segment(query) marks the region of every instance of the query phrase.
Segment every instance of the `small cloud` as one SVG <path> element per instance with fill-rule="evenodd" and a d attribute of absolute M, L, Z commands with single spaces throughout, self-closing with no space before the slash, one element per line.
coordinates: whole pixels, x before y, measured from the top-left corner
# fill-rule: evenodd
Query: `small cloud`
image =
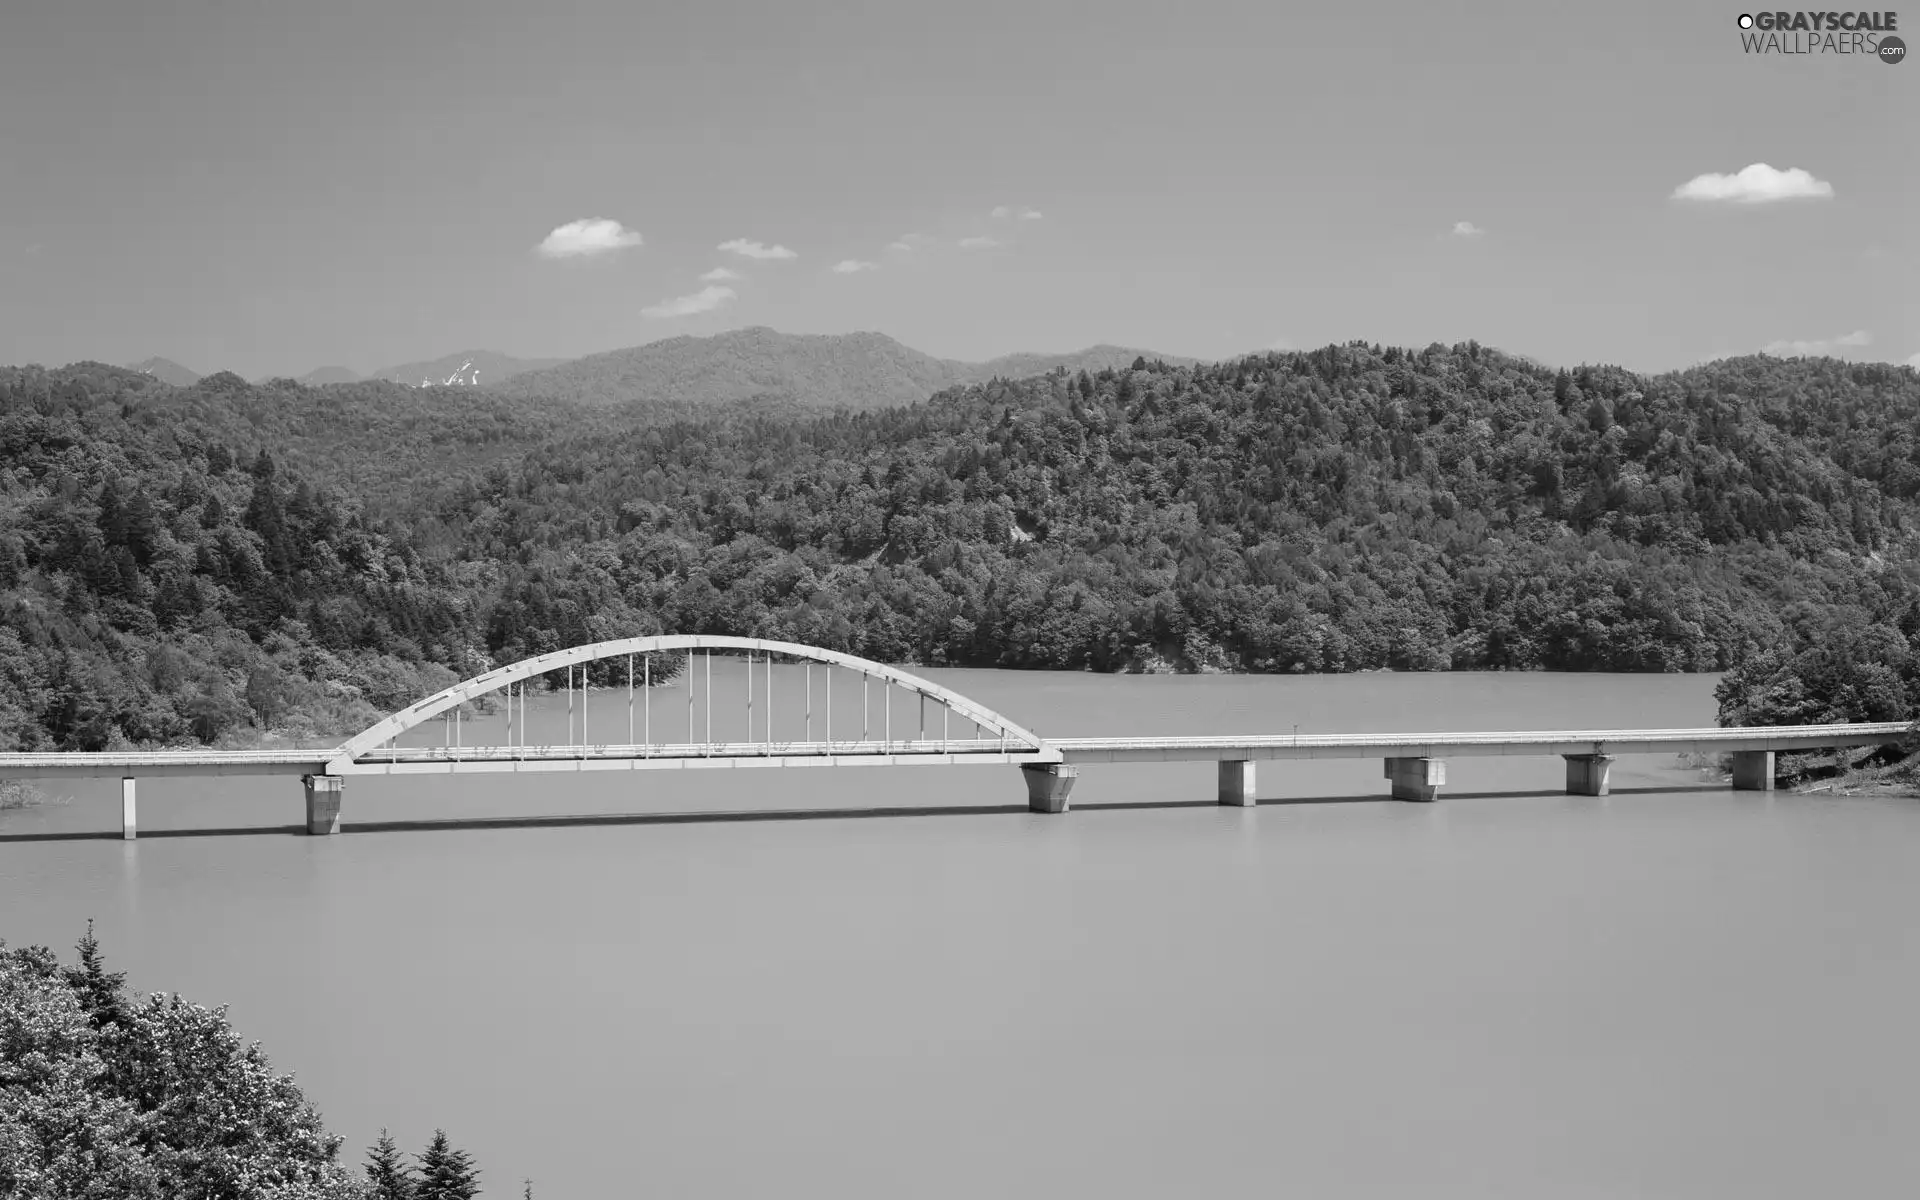
<path fill-rule="evenodd" d="M 986 236 L 975 236 L 960 239 L 958 245 L 965 249 L 977 249 L 998 247 L 1001 243 L 992 237 Z"/>
<path fill-rule="evenodd" d="M 555 228 L 536 248 L 537 252 L 548 258 L 582 257 L 603 254 L 641 245 L 643 240 L 639 233 L 626 229 L 617 221 L 600 217 L 573 221 Z"/>
<path fill-rule="evenodd" d="M 1841 349 L 1863 347 L 1872 343 L 1871 333 L 1862 329 L 1833 338 L 1810 340 L 1776 340 L 1763 347 L 1761 353 L 1779 357 L 1807 356 L 1812 357 L 1830 355 Z"/>
<path fill-rule="evenodd" d="M 876 269 L 878 264 L 868 261 L 849 259 L 835 264 L 832 268 L 835 273 L 847 274 Z"/>
<path fill-rule="evenodd" d="M 1675 189 L 1670 198 L 1681 200 L 1725 202 L 1752 204 L 1798 199 L 1833 198 L 1834 190 L 1830 183 L 1817 179 L 1804 169 L 1792 168 L 1782 171 L 1763 163 L 1754 163 L 1733 174 L 1703 173 Z"/>
<path fill-rule="evenodd" d="M 1916 369 L 1920 369 L 1920 353 L 1916 353 L 1905 360 L 1905 365 Z"/>
<path fill-rule="evenodd" d="M 707 287 L 696 293 L 680 297 L 641 309 L 642 315 L 650 319 L 674 318 L 708 312 L 718 308 L 735 298 L 736 294 L 732 288 L 717 285 Z"/>
<path fill-rule="evenodd" d="M 717 248 L 722 251 L 757 260 L 785 260 L 797 258 L 797 254 L 784 246 L 778 245 L 768 246 L 757 241 L 739 238 L 720 244 Z"/>
<path fill-rule="evenodd" d="M 741 278 L 739 273 L 727 267 L 718 266 L 698 277 L 702 282 L 717 282 L 736 281 Z"/>
<path fill-rule="evenodd" d="M 25 245 L 24 253 L 29 256 L 37 255 L 42 249 L 42 245 L 37 242 Z"/>
<path fill-rule="evenodd" d="M 1012 216 L 1012 210 L 1009 206 L 1001 205 L 991 209 L 990 217 L 997 219 L 1004 219 Z"/>
<path fill-rule="evenodd" d="M 1032 208 L 1016 208 L 1005 205 L 1000 205 L 991 210 L 990 216 L 995 219 L 1005 219 L 1016 218 L 1022 220 L 1037 220 L 1042 219 L 1043 214 Z"/>
<path fill-rule="evenodd" d="M 1043 218 L 1043 214 L 1037 210 L 1029 208 L 1022 210 L 1019 214 L 1019 219 L 1024 220 L 1038 220 Z"/>
<path fill-rule="evenodd" d="M 917 233 L 907 233 L 889 244 L 887 249 L 897 251 L 910 251 L 916 248 L 926 240 L 925 235 Z"/>
<path fill-rule="evenodd" d="M 1456 236 L 1469 237 L 1476 237 L 1484 234 L 1485 230 L 1476 226 L 1471 221 L 1457 221 L 1452 228 L 1452 234 Z"/>

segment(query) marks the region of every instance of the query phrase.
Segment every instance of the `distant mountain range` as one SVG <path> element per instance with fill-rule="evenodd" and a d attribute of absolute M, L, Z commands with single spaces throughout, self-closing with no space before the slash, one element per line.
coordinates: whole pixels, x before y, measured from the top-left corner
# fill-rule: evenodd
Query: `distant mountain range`
<path fill-rule="evenodd" d="M 521 359 L 486 349 L 467 349 L 422 363 L 407 363 L 366 374 L 347 367 L 318 367 L 294 379 L 294 383 L 321 389 L 330 384 L 360 384 L 369 380 L 385 380 L 418 389 L 422 382 L 470 384 L 476 380 L 484 384 L 564 363 L 565 359 Z M 165 363 L 188 376 L 188 382 L 202 377 L 163 359 L 148 359 L 148 363 Z M 275 376 L 264 374 L 252 382 L 263 384 Z M 144 362 L 131 369 L 142 372 Z"/>
<path fill-rule="evenodd" d="M 471 383 L 476 375 L 481 386 L 513 378 L 525 373 L 554 367 L 568 360 L 554 358 L 522 359 L 487 350 L 470 350 L 447 355 L 429 361 L 408 363 L 375 372 L 366 378 L 419 386 L 424 380 L 439 385 L 458 375 L 458 382 Z"/>
<path fill-rule="evenodd" d="M 202 376 L 175 362 L 158 356 L 148 358 L 136 363 L 127 364 L 127 369 L 156 378 L 172 386 L 187 387 L 198 381 Z"/>
<path fill-rule="evenodd" d="M 751 327 L 706 337 L 681 336 L 576 359 L 523 359 L 478 349 L 388 368 L 365 377 L 343 366 L 321 367 L 297 379 L 311 387 L 385 381 L 409 385 L 475 384 L 510 399 L 558 399 L 596 407 L 635 406 L 696 409 L 742 401 L 805 408 L 848 407 L 863 410 L 912 404 L 944 389 L 998 377 L 1023 378 L 1065 367 L 1068 371 L 1122 369 L 1141 358 L 1187 367 L 1199 360 L 1106 344 L 1062 354 L 1019 353 L 979 362 L 935 358 L 874 331 L 835 335 L 792 335 L 764 327 Z M 190 386 L 203 377 L 171 361 L 155 357 L 129 367 L 175 386 Z"/>
<path fill-rule="evenodd" d="M 881 408 L 916 403 L 945 388 L 994 378 L 1032 376 L 1063 367 L 1071 371 L 1127 367 L 1137 358 L 1160 359 L 1172 365 L 1192 365 L 1196 360 L 1106 344 L 1066 354 L 1020 353 L 978 363 L 935 358 L 876 332 L 836 335 L 793 335 L 758 326 L 704 337 L 683 336 L 585 357 L 503 379 L 494 390 L 511 397 L 561 399 L 589 405 L 641 404 L 694 409 L 748 400 L 775 400 L 807 407 Z"/>
<path fill-rule="evenodd" d="M 299 377 L 297 381 L 303 385 L 316 386 L 359 382 L 363 377 L 349 368 L 338 366 L 325 366 Z"/>

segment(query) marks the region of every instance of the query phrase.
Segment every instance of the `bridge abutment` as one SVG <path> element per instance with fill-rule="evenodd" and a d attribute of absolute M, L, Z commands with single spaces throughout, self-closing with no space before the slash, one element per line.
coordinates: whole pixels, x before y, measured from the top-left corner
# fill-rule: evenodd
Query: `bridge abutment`
<path fill-rule="evenodd" d="M 1566 795 L 1606 796 L 1610 793 L 1610 769 L 1614 760 L 1613 756 L 1602 754 L 1566 755 Z"/>
<path fill-rule="evenodd" d="M 1218 802 L 1222 805 L 1248 807 L 1256 805 L 1255 777 L 1255 763 L 1250 760 L 1224 760 L 1218 763 Z"/>
<path fill-rule="evenodd" d="M 1069 798 L 1078 774 L 1077 767 L 1062 763 L 1045 764 L 1022 764 L 1021 771 L 1026 784 L 1030 811 L 1038 813 L 1061 813 L 1067 811 Z"/>
<path fill-rule="evenodd" d="M 307 829 L 308 835 L 333 835 L 339 831 L 339 815 L 344 779 L 340 776 L 308 774 L 302 777 L 305 795 Z"/>
<path fill-rule="evenodd" d="M 137 836 L 136 783 L 134 777 L 128 776 L 122 779 L 123 840 L 135 840 Z"/>
<path fill-rule="evenodd" d="M 1415 758 L 1389 758 L 1385 760 L 1385 777 L 1390 780 L 1391 794 L 1394 799 L 1416 802 L 1434 802 L 1445 781 L 1445 761 L 1440 759 L 1419 757 Z"/>
<path fill-rule="evenodd" d="M 1770 791 L 1774 789 L 1775 751 L 1737 751 L 1732 754 L 1732 787 L 1737 790 L 1753 790 Z"/>

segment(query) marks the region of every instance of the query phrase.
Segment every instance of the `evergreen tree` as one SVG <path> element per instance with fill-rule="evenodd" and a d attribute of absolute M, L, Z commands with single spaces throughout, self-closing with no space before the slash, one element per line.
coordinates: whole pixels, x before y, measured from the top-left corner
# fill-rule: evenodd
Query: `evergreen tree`
<path fill-rule="evenodd" d="M 63 969 L 63 975 L 69 987 L 76 993 L 94 1028 L 98 1029 L 110 1024 L 125 1024 L 124 988 L 125 972 L 106 972 L 94 930 L 94 923 L 90 917 L 84 936 L 77 943 L 79 961 L 77 965 Z"/>
<path fill-rule="evenodd" d="M 411 1168 L 401 1161 L 401 1153 L 387 1130 L 383 1128 L 377 1141 L 369 1151 L 364 1169 L 369 1182 L 370 1200 L 413 1200 L 417 1183 Z"/>
<path fill-rule="evenodd" d="M 425 1152 L 419 1156 L 419 1178 L 412 1195 L 414 1200 L 470 1200 L 479 1193 L 478 1172 L 467 1153 L 452 1147 L 444 1130 L 437 1129 Z"/>

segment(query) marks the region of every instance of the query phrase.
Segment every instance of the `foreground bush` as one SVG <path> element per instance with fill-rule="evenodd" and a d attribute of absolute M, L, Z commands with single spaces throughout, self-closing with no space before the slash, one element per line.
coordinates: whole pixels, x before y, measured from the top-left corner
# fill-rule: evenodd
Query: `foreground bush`
<path fill-rule="evenodd" d="M 356 1200 L 410 1193 L 417 1200 L 468 1200 L 477 1193 L 476 1170 L 436 1132 L 417 1184 L 411 1171 L 394 1171 L 408 1192 L 385 1192 L 337 1160 L 342 1139 L 329 1133 L 290 1076 L 276 1075 L 257 1044 L 243 1044 L 227 1022 L 224 1007 L 211 1009 L 158 993 L 139 1000 L 126 994 L 123 974 L 106 972 L 90 924 L 75 966 L 64 966 L 44 947 L 0 949 L 0 1196 L 22 1200 Z"/>

